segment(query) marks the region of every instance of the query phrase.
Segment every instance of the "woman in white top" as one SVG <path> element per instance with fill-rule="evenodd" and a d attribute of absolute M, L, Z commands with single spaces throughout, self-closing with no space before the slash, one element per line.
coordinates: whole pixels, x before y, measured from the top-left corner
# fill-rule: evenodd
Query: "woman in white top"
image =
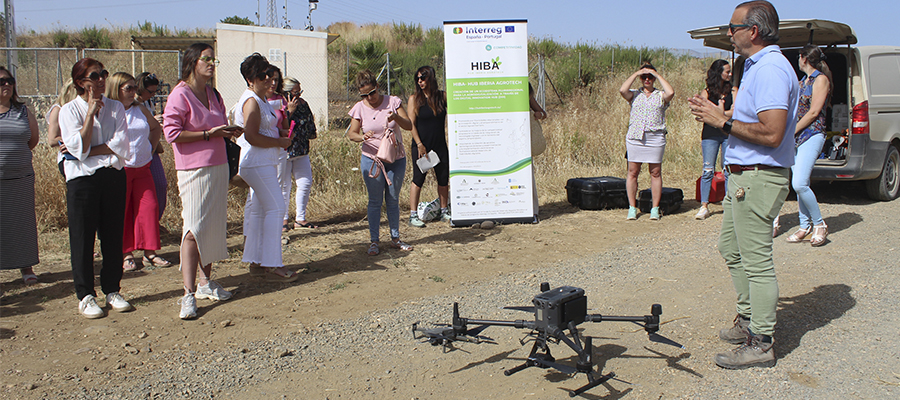
<path fill-rule="evenodd" d="M 160 83 L 157 77 L 153 74 L 144 71 L 135 78 L 137 89 L 135 93 L 135 100 L 149 110 L 159 124 L 163 124 L 163 113 L 156 114 L 155 107 L 152 97 L 157 93 Z M 167 194 L 168 182 L 160 155 L 164 153 L 164 146 L 165 140 L 160 140 L 159 144 L 154 149 L 154 153 L 150 165 L 150 169 L 154 182 L 157 195 L 157 201 L 159 210 L 158 215 L 160 220 L 164 213 L 167 203 Z M 157 263 L 162 259 L 154 259 L 154 264 L 158 266 L 168 266 L 164 263 Z"/>
<path fill-rule="evenodd" d="M 123 246 L 124 258 L 123 269 L 127 272 L 137 270 L 143 266 L 140 261 L 136 262 L 132 254 L 134 250 L 144 250 L 143 261 L 149 264 L 164 267 L 172 266 L 170 262 L 156 255 L 155 251 L 161 249 L 158 218 L 158 205 L 155 186 L 150 169 L 150 164 L 153 154 L 153 149 L 158 145 L 163 128 L 152 116 L 149 110 L 135 101 L 134 96 L 137 86 L 133 77 L 129 73 L 117 72 L 110 77 L 107 87 L 107 97 L 122 102 L 125 110 L 131 154 L 125 161 L 126 181 L 126 193 Z"/>
<path fill-rule="evenodd" d="M 249 87 L 242 95 L 235 112 L 235 124 L 243 126 L 244 134 L 237 141 L 242 148 L 240 161 L 239 174 L 251 188 L 245 208 L 243 231 L 245 239 L 242 261 L 250 263 L 251 273 L 258 274 L 260 266 L 265 269 L 267 280 L 283 282 L 293 282 L 299 277 L 295 272 L 283 266 L 281 243 L 282 218 L 285 211 L 285 205 L 277 175 L 277 167 L 280 155 L 291 143 L 289 138 L 281 136 L 275 111 L 265 99 L 269 89 L 275 85 L 274 72 L 265 58 L 258 53 L 253 53 L 242 62 L 240 70 Z"/>
<path fill-rule="evenodd" d="M 115 311 L 127 311 L 133 308 L 119 293 L 120 283 L 123 273 L 122 258 L 126 181 L 123 162 L 131 156 L 124 107 L 120 102 L 111 100 L 103 96 L 108 73 L 99 61 L 85 57 L 73 66 L 71 75 L 79 96 L 63 106 L 58 115 L 63 144 L 74 159 L 68 159 L 63 163 L 67 182 L 67 200 L 70 246 L 74 284 L 79 303 L 79 312 L 88 318 L 99 318 L 105 314 L 95 301 L 94 272 L 92 255 L 95 233 L 101 238 L 102 266 L 100 273 L 101 288 L 106 295 L 106 303 Z"/>

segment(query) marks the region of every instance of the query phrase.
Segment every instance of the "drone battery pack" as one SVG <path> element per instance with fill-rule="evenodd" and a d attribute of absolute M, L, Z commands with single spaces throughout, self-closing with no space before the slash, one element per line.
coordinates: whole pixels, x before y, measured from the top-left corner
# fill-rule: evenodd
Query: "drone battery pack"
<path fill-rule="evenodd" d="M 555 326 L 561 329 L 566 329 L 569 322 L 573 322 L 577 325 L 584 322 L 587 314 L 587 300 L 584 294 L 584 290 L 580 288 L 567 286 L 563 286 L 542 293 L 534 297 L 533 302 L 536 309 L 536 322 L 539 328 L 553 326 Z"/>
<path fill-rule="evenodd" d="M 608 177 L 580 178 L 569 179 L 565 187 L 567 192 L 567 199 L 570 204 L 585 210 L 599 210 L 611 208 L 626 208 L 628 204 L 626 191 L 625 180 L 621 178 Z"/>
<path fill-rule="evenodd" d="M 672 188 L 663 188 L 662 191 L 659 205 L 661 214 L 671 214 L 675 212 L 680 208 L 684 201 L 684 195 L 682 189 Z M 646 189 L 639 192 L 638 201 L 639 209 L 644 213 L 650 213 L 652 206 L 652 196 L 651 189 Z"/>

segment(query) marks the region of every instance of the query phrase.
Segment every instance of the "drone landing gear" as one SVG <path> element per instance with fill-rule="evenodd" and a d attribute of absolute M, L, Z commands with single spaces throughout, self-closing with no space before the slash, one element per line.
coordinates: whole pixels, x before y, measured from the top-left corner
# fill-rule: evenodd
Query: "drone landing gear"
<path fill-rule="evenodd" d="M 588 383 L 576 389 L 568 392 L 570 397 L 574 397 L 602 384 L 616 376 L 614 372 L 596 376 L 594 371 L 592 338 L 588 336 L 584 337 L 584 347 L 581 349 L 579 337 L 573 323 L 570 327 L 575 341 L 571 341 L 558 331 L 556 337 L 561 339 L 574 350 L 578 353 L 579 357 L 575 368 L 557 363 L 551 354 L 547 342 L 548 338 L 541 335 L 537 337 L 529 355 L 524 363 L 504 371 L 504 375 L 508 376 L 532 366 L 540 368 L 554 368 L 564 373 L 571 374 L 584 373 L 588 379 Z"/>

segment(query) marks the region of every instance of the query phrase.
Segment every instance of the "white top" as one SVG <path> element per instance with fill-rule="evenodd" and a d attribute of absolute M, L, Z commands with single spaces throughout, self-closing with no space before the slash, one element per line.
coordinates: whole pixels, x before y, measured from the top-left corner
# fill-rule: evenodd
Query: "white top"
<path fill-rule="evenodd" d="M 130 153 L 129 158 L 125 160 L 125 166 L 129 168 L 137 168 L 145 166 L 152 160 L 153 150 L 152 146 L 149 140 L 150 127 L 145 115 L 139 105 L 134 105 L 125 112 L 128 129 L 128 133 Z"/>
<path fill-rule="evenodd" d="M 65 160 L 64 167 L 67 181 L 84 176 L 90 176 L 100 168 L 109 167 L 120 169 L 124 168 L 124 159 L 128 158 L 130 154 L 124 106 L 119 102 L 102 96 L 103 107 L 94 119 L 90 147 L 106 144 L 114 154 L 108 154 L 88 157 L 89 151 L 83 152 L 83 144 L 80 132 L 87 114 L 88 104 L 81 96 L 62 106 L 59 117 L 62 139 L 69 153 L 79 160 Z"/>
<path fill-rule="evenodd" d="M 277 117 L 273 108 L 266 100 L 260 98 L 252 91 L 248 89 L 243 93 L 235 108 L 234 123 L 243 127 L 244 126 L 243 105 L 251 98 L 255 100 L 259 106 L 261 119 L 260 124 L 259 133 L 265 136 L 275 138 L 279 137 L 279 132 L 276 125 Z M 240 162 L 239 164 L 241 168 L 246 168 L 273 165 L 278 165 L 279 156 L 283 149 L 277 147 L 267 148 L 252 146 L 246 139 L 246 133 L 238 138 L 237 143 L 242 148 Z"/>
<path fill-rule="evenodd" d="M 45 118 L 48 122 L 49 124 L 49 115 L 55 107 L 56 108 L 61 108 L 60 104 L 54 103 L 48 110 L 46 114 L 45 113 Z M 64 157 L 62 152 L 58 150 L 57 153 L 57 157 L 56 162 L 59 163 Z M 53 144 L 51 143 L 47 143 L 52 146 Z M 59 118 L 57 118 L 58 122 Z"/>

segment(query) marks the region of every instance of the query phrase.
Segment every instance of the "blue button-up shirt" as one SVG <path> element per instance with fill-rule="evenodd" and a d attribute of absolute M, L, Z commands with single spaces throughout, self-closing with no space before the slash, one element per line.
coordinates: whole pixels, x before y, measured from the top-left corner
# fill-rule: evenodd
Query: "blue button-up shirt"
<path fill-rule="evenodd" d="M 797 77 L 792 66 L 782 54 L 779 45 L 769 45 L 747 59 L 743 68 L 743 76 L 734 104 L 733 118 L 744 123 L 759 123 L 758 113 L 768 110 L 776 109 L 787 110 L 787 120 L 784 137 L 778 147 L 774 148 L 748 142 L 734 136 L 729 136 L 725 159 L 725 164 L 748 165 L 762 164 L 779 167 L 791 167 L 794 162 L 794 134 L 799 96 L 799 86 Z"/>

